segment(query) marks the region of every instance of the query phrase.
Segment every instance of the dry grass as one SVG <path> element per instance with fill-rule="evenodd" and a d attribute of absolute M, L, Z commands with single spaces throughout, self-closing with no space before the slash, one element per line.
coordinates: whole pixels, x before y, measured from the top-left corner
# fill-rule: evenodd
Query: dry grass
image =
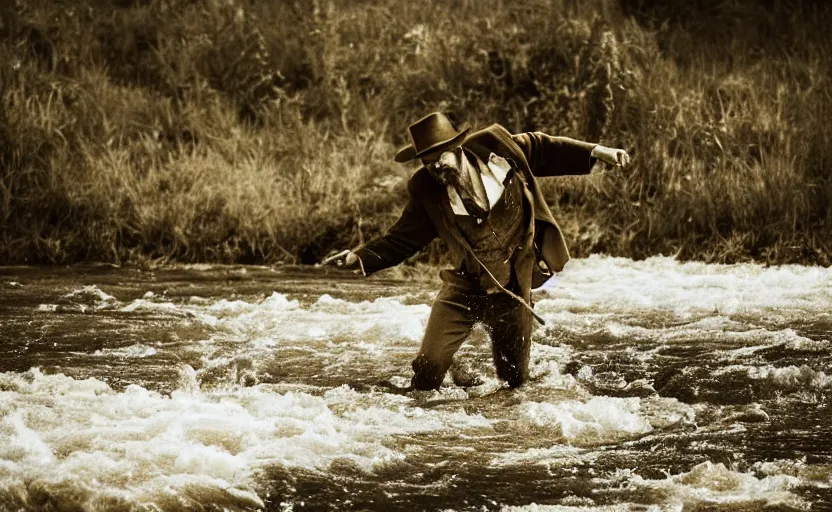
<path fill-rule="evenodd" d="M 0 205 L 0 262 L 145 261 L 314 262 L 332 249 L 354 245 L 381 232 L 394 221 L 404 201 L 404 182 L 410 170 L 391 161 L 409 122 L 430 110 L 443 109 L 478 127 L 497 120 L 514 131 L 536 129 L 629 148 L 636 159 L 628 172 L 546 181 L 547 193 L 577 255 L 602 252 L 638 258 L 660 253 L 701 260 L 830 263 L 832 180 L 829 175 L 832 108 L 830 9 L 814 11 L 797 0 L 777 16 L 749 1 L 713 4 L 706 18 L 694 11 L 629 10 L 630 1 L 595 0 L 576 7 L 559 0 L 406 3 L 349 1 L 259 2 L 252 0 L 93 0 L 57 2 L 40 0 L 0 6 Z M 426 257 L 436 262 L 435 246 Z"/>

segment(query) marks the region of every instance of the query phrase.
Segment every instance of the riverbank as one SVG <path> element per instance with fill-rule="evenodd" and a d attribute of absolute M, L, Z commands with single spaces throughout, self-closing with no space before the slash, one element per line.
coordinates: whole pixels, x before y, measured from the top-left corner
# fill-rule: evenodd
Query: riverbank
<path fill-rule="evenodd" d="M 571 9 L 569 1 L 539 0 L 518 6 L 492 0 L 477 3 L 313 2 L 306 6 L 273 3 L 161 0 L 116 2 L 89 0 L 79 3 L 37 2 L 1 7 L 0 152 L 0 263 L 138 262 L 313 263 L 332 250 L 359 244 L 390 227 L 403 205 L 409 168 L 391 162 L 411 120 L 439 108 L 478 128 L 497 121 L 514 131 L 534 129 L 627 148 L 635 159 L 628 172 L 546 180 L 546 194 L 576 256 L 603 253 L 640 259 L 656 253 L 712 262 L 754 261 L 829 265 L 832 252 L 832 180 L 829 176 L 832 98 L 832 40 L 827 32 L 831 10 L 798 3 L 778 12 L 747 2 L 726 2 L 703 9 L 650 7 L 652 2 L 593 1 Z M 419 258 L 435 262 L 442 257 L 438 244 Z"/>

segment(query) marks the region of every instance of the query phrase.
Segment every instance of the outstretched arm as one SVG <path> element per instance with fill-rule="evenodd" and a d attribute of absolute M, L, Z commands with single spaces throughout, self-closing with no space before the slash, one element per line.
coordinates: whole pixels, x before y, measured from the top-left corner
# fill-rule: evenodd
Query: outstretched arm
<path fill-rule="evenodd" d="M 429 244 L 438 235 L 434 226 L 421 204 L 411 197 L 396 223 L 382 236 L 367 243 L 355 251 L 360 266 L 364 274 L 368 275 L 383 269 L 397 265 Z"/>
<path fill-rule="evenodd" d="M 409 200 L 396 223 L 383 235 L 365 244 L 354 251 L 346 250 L 324 260 L 323 264 L 336 264 L 361 273 L 367 275 L 398 264 L 430 243 L 437 235 L 436 229 L 426 212 L 421 202 L 415 198 L 419 196 L 414 191 L 414 180 L 408 183 Z"/>
<path fill-rule="evenodd" d="M 619 167 L 623 168 L 629 165 L 631 158 L 629 154 L 625 150 L 621 149 L 608 147 L 598 144 L 593 149 L 591 155 L 611 166 Z"/>
<path fill-rule="evenodd" d="M 588 174 L 599 159 L 607 164 L 623 166 L 629 164 L 629 157 L 624 150 L 609 148 L 598 144 L 581 141 L 567 137 L 553 136 L 540 132 L 526 132 L 511 136 L 524 152 L 532 172 L 536 176 L 555 176 Z"/>

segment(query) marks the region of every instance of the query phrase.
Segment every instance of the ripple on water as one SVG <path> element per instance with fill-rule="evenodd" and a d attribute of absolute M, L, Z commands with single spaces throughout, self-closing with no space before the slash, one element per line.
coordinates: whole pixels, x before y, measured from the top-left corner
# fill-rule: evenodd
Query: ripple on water
<path fill-rule="evenodd" d="M 84 316 L 91 326 L 105 317 L 142 333 L 147 319 L 162 319 L 183 337 L 167 344 L 135 337 L 99 341 L 86 355 L 95 357 L 102 378 L 82 380 L 38 370 L 0 374 L 0 501 L 25 506 L 47 499 L 90 510 L 122 510 L 137 503 L 169 510 L 210 505 L 235 509 L 271 507 L 266 493 L 280 483 L 295 504 L 303 500 L 289 483 L 307 478 L 330 485 L 377 487 L 369 504 L 392 504 L 395 492 L 408 499 L 430 491 L 464 499 L 464 484 L 490 495 L 481 503 L 522 505 L 508 510 L 632 510 L 791 507 L 806 508 L 800 486 L 820 489 L 831 484 L 829 466 L 818 449 L 809 462 L 788 459 L 797 449 L 784 446 L 774 461 L 761 462 L 770 451 L 738 440 L 748 433 L 762 434 L 815 407 L 801 393 L 826 401 L 832 385 L 827 371 L 832 272 L 819 268 L 703 265 L 656 257 L 641 262 L 593 256 L 571 262 L 557 284 L 539 296 L 537 308 L 549 323 L 536 331 L 531 382 L 519 391 L 504 391 L 493 373 L 487 335 L 479 330 L 461 353 L 484 381 L 480 389 L 449 386 L 431 396 L 387 394 L 367 383 L 391 377 L 406 381 L 429 314 L 429 292 L 363 300 L 331 297 L 331 283 L 304 285 L 305 295 L 267 288 L 249 296 L 199 297 L 188 291 L 174 297 L 137 290 L 129 301 L 103 284 L 76 287 L 69 293 L 42 297 L 43 310 L 31 315 L 43 328 L 35 334 L 49 340 L 49 322 Z M 133 384 L 118 392 L 104 382 L 111 359 L 184 361 L 173 392 L 165 395 Z M 799 425 L 806 445 L 825 442 L 822 415 Z M 558 478 L 572 470 L 581 481 L 572 488 Z M 325 497 L 314 505 L 335 508 Z M 269 475 L 282 475 L 286 482 L 268 481 Z M 462 506 L 446 497 L 442 507 Z M 800 457 L 813 447 L 800 445 Z"/>
<path fill-rule="evenodd" d="M 595 478 L 593 482 L 614 489 L 626 489 L 626 494 L 646 493 L 662 505 L 633 503 L 624 503 L 612 505 L 598 505 L 593 502 L 585 504 L 567 505 L 542 505 L 534 504 L 504 507 L 503 511 L 521 512 L 588 511 L 632 511 L 701 510 L 758 510 L 776 507 L 792 510 L 809 510 L 809 504 L 791 491 L 800 483 L 800 479 L 787 475 L 766 476 L 759 478 L 753 474 L 731 470 L 721 463 L 704 462 L 695 466 L 689 471 L 659 479 L 645 479 L 629 469 L 620 469 L 607 476 Z"/>

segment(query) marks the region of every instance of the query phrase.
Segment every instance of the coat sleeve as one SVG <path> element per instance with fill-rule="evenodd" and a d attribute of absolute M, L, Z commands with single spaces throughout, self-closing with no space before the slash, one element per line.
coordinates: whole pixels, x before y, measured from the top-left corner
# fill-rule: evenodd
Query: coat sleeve
<path fill-rule="evenodd" d="M 597 159 L 592 157 L 591 153 L 596 144 L 559 136 L 551 136 L 541 132 L 527 132 L 513 135 L 513 140 L 518 144 L 524 153 L 529 164 L 532 174 L 539 177 L 589 174 Z"/>
<path fill-rule="evenodd" d="M 363 270 L 366 275 L 397 265 L 429 244 L 437 235 L 436 228 L 427 214 L 423 205 L 417 198 L 413 181 L 408 184 L 409 200 L 396 223 L 382 236 L 370 241 L 354 251 L 360 259 Z"/>

